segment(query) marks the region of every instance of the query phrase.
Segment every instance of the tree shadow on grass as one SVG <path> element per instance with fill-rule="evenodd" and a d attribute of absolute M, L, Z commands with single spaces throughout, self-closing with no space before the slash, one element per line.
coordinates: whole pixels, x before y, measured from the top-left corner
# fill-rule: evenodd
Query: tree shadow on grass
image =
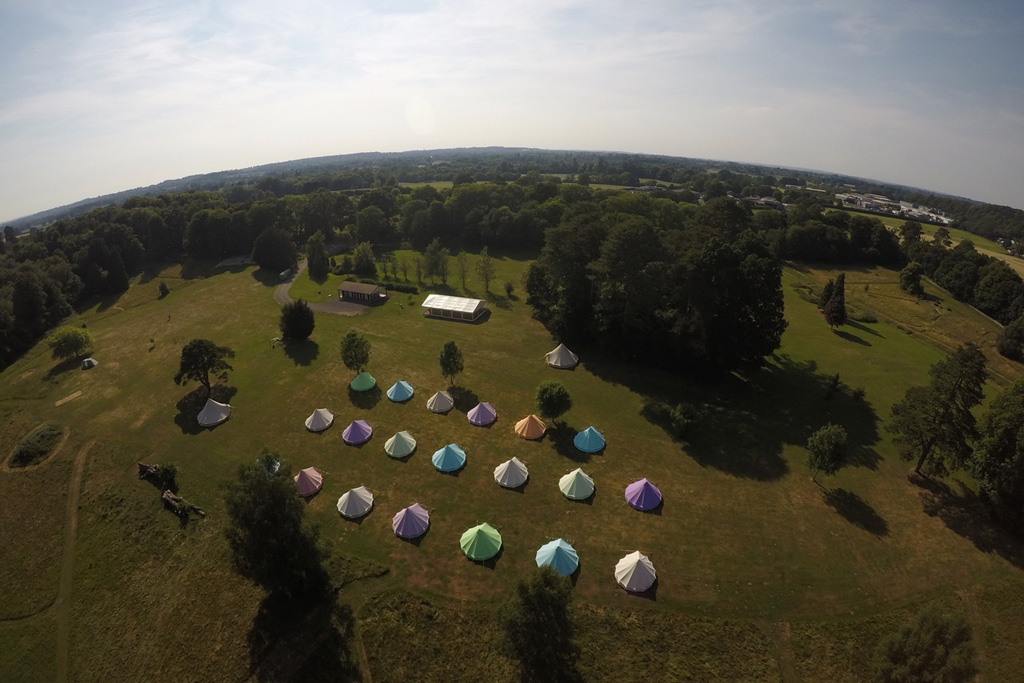
<path fill-rule="evenodd" d="M 381 401 L 382 393 L 378 386 L 375 386 L 366 391 L 358 392 L 349 387 L 348 392 L 349 398 L 351 403 L 358 408 L 369 410 L 376 406 Z"/>
<path fill-rule="evenodd" d="M 856 321 L 852 320 L 848 320 L 846 325 L 854 328 L 862 332 L 870 334 L 882 338 L 886 338 L 882 334 L 877 331 L 866 326 Z"/>
<path fill-rule="evenodd" d="M 575 447 L 573 441 L 578 432 L 567 424 L 559 422 L 555 422 L 547 429 L 546 437 L 550 439 L 557 453 L 562 456 L 577 463 L 586 463 L 590 461 L 593 454 L 581 451 Z"/>
<path fill-rule="evenodd" d="M 46 374 L 42 378 L 43 381 L 51 383 L 55 382 L 61 378 L 61 376 L 76 368 L 80 368 L 83 356 L 79 356 L 66 359 L 52 366 Z"/>
<path fill-rule="evenodd" d="M 954 481 L 957 491 L 944 482 L 912 473 L 907 477 L 910 482 L 919 488 L 924 511 L 928 515 L 942 520 L 949 529 L 972 542 L 979 551 L 998 555 L 1019 569 L 1024 569 L 1024 542 L 995 524 L 978 495 L 962 482 Z"/>
<path fill-rule="evenodd" d="M 250 672 L 253 679 L 261 682 L 299 680 L 361 681 L 361 677 L 350 647 L 353 635 L 353 616 L 349 606 L 337 604 L 333 595 L 325 597 L 320 601 L 294 600 L 277 592 L 267 596 L 261 603 L 247 637 L 250 657 Z"/>
<path fill-rule="evenodd" d="M 886 536 L 890 533 L 886 520 L 879 515 L 872 506 L 862 499 L 856 493 L 840 488 L 825 491 L 823 497 L 826 504 L 835 509 L 837 513 L 854 525 L 876 536 Z"/>
<path fill-rule="evenodd" d="M 507 297 L 499 295 L 493 295 L 490 301 L 496 307 L 503 310 L 511 310 L 512 308 L 511 303 Z"/>
<path fill-rule="evenodd" d="M 833 334 L 845 340 L 866 346 L 872 346 L 872 344 L 866 340 L 854 334 L 842 330 L 832 329 Z"/>
<path fill-rule="evenodd" d="M 745 377 L 730 375 L 706 382 L 687 382 L 666 373 L 623 371 L 631 368 L 610 368 L 603 361 L 589 360 L 587 368 L 596 374 L 621 383 L 648 399 L 640 413 L 647 420 L 665 430 L 701 466 L 714 468 L 733 476 L 764 481 L 774 481 L 786 475 L 790 469 L 782 456 L 784 444 L 804 446 L 810 435 L 829 422 L 841 425 L 847 430 L 851 465 L 875 469 L 881 458 L 872 446 L 879 441 L 878 420 L 871 405 L 842 388 L 825 400 L 830 377 L 818 372 L 814 361 L 798 362 L 783 354 L 774 357 L 773 362 Z M 694 415 L 682 438 L 672 424 L 671 411 L 678 403 L 694 406 Z"/>
<path fill-rule="evenodd" d="M 205 388 L 200 386 L 180 399 L 176 405 L 178 413 L 174 418 L 174 422 L 179 428 L 183 434 L 194 435 L 210 428 L 203 427 L 198 424 L 197 418 L 206 403 Z M 210 398 L 221 403 L 229 403 L 238 390 L 234 387 L 217 384 L 212 387 Z"/>
<path fill-rule="evenodd" d="M 269 287 L 275 287 L 295 278 L 294 275 L 288 279 L 282 280 L 279 273 L 265 268 L 258 268 L 252 272 L 252 277 L 261 285 Z"/>
<path fill-rule="evenodd" d="M 308 366 L 316 359 L 319 353 L 319 345 L 313 340 L 306 339 L 302 341 L 287 341 L 284 346 L 284 352 L 292 361 L 295 365 Z"/>
<path fill-rule="evenodd" d="M 447 390 L 454 402 L 454 407 L 458 412 L 467 413 L 479 403 L 479 397 L 471 390 L 457 385 L 451 387 Z"/>

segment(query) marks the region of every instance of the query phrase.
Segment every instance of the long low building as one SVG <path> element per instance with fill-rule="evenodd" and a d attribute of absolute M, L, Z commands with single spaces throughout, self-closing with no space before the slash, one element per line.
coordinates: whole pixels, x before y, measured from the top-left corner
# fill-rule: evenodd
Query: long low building
<path fill-rule="evenodd" d="M 385 289 L 379 285 L 356 282 L 344 281 L 338 288 L 338 294 L 339 300 L 348 301 L 365 304 L 370 304 L 381 303 L 387 299 L 387 294 Z"/>
<path fill-rule="evenodd" d="M 424 316 L 447 319 L 473 321 L 479 318 L 487 309 L 487 301 L 478 299 L 431 294 L 427 296 L 422 306 Z"/>

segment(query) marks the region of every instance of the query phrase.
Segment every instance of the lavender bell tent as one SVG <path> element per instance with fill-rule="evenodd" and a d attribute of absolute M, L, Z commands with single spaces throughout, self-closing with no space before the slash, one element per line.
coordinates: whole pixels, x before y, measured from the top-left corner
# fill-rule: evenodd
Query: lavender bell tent
<path fill-rule="evenodd" d="M 629 504 L 637 510 L 646 511 L 656 508 L 662 501 L 662 495 L 659 489 L 648 480 L 644 478 L 627 486 L 625 490 L 625 498 Z"/>

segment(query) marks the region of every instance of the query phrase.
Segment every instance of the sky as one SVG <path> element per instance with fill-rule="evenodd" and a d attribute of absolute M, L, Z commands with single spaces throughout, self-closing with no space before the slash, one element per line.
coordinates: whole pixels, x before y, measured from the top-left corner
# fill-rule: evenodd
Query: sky
<path fill-rule="evenodd" d="M 837 172 L 1024 208 L 1024 4 L 1016 0 L 903 0 L 629 0 L 488 0 L 264 1 L 0 0 L 0 220 L 7 220 L 87 198 L 189 175 L 302 158 L 355 152 L 491 146 L 635 152 L 738 161 Z"/>

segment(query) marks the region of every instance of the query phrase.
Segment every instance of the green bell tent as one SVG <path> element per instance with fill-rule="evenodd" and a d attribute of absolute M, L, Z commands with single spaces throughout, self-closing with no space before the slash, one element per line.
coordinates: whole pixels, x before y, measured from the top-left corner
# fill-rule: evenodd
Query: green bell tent
<path fill-rule="evenodd" d="M 483 523 L 464 531 L 460 541 L 460 545 L 465 555 L 470 559 L 476 561 L 484 561 L 492 558 L 498 553 L 502 545 L 501 535 L 490 524 Z"/>
<path fill-rule="evenodd" d="M 574 500 L 584 500 L 590 497 L 594 493 L 595 489 L 593 479 L 579 468 L 563 476 L 559 481 L 559 487 L 562 493 L 568 498 Z"/>
<path fill-rule="evenodd" d="M 373 388 L 376 384 L 375 378 L 366 371 L 360 373 L 354 378 L 350 384 L 350 388 L 355 391 L 360 392 L 367 391 Z"/>
<path fill-rule="evenodd" d="M 416 449 L 416 441 L 408 431 L 400 431 L 386 441 L 384 448 L 388 456 L 398 459 L 408 456 Z"/>

